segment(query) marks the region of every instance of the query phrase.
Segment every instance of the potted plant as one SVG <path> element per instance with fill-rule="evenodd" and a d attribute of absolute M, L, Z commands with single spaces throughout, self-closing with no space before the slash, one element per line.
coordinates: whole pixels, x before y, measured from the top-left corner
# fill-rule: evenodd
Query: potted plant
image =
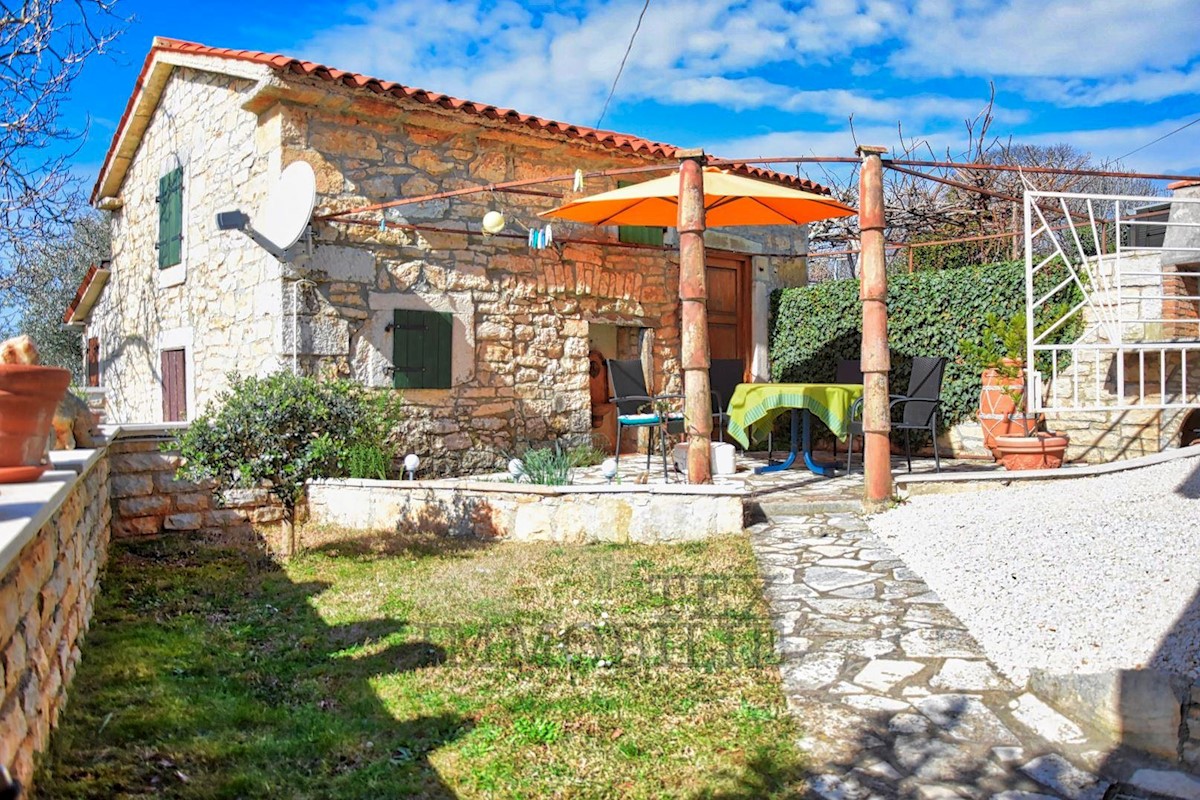
<path fill-rule="evenodd" d="M 978 415 L 984 435 L 984 442 L 995 459 L 1011 470 L 1053 468 L 1061 467 L 1069 439 L 1066 435 L 1043 431 L 1044 417 L 1027 413 L 1026 350 L 1026 314 L 1020 313 L 1005 321 L 994 314 L 987 315 L 982 342 L 962 341 L 961 348 L 967 359 L 982 368 L 980 409 Z"/>
<path fill-rule="evenodd" d="M 34 481 L 48 468 L 45 457 L 55 411 L 65 394 L 70 381 L 70 372 L 65 369 L 37 365 L 37 350 L 27 336 L 13 338 L 0 345 L 0 484 Z"/>
<path fill-rule="evenodd" d="M 960 349 L 968 363 L 981 370 L 981 393 L 977 418 L 981 425 L 985 445 L 998 461 L 999 455 L 995 449 L 997 436 L 1023 433 L 1028 426 L 1023 418 L 1013 419 L 1020 409 L 1024 408 L 1025 329 L 1027 316 L 1020 312 L 1007 321 L 990 312 L 985 319 L 985 325 L 980 341 L 964 340 L 960 343 Z"/>

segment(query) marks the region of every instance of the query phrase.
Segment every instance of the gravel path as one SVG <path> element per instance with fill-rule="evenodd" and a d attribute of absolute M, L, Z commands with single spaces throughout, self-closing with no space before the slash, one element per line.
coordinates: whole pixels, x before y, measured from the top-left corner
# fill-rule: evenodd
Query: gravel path
<path fill-rule="evenodd" d="M 1151 667 L 1200 678 L 1200 458 L 1191 458 L 1099 477 L 1057 480 L 959 494 L 918 496 L 904 505 L 870 520 L 870 526 L 933 589 L 979 640 L 990 658 L 1013 679 L 1023 683 L 1032 667 L 1060 673 Z"/>

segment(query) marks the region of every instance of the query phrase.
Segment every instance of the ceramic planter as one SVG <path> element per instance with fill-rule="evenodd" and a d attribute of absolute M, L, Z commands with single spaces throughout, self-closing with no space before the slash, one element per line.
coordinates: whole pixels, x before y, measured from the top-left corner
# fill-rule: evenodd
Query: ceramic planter
<path fill-rule="evenodd" d="M 991 451 L 995 459 L 1000 460 L 995 441 L 997 436 L 1024 434 L 1019 421 L 1014 423 L 1012 416 L 1018 409 L 1018 400 L 1023 399 L 1023 376 L 1009 377 L 1001 374 L 997 369 L 989 368 L 983 372 L 979 411 L 977 417 L 981 425 L 985 447 Z M 1013 362 L 1007 366 L 1019 368 L 1021 362 Z"/>
<path fill-rule="evenodd" d="M 35 481 L 48 467 L 42 463 L 55 412 L 65 393 L 70 381 L 70 372 L 66 369 L 30 365 L 0 364 L 0 483 Z"/>
<path fill-rule="evenodd" d="M 996 436 L 996 448 L 1000 455 L 999 459 L 1006 469 L 1015 470 L 1048 469 L 1061 467 L 1070 440 L 1067 436 L 1057 433 L 1040 432 L 1029 436 Z"/>

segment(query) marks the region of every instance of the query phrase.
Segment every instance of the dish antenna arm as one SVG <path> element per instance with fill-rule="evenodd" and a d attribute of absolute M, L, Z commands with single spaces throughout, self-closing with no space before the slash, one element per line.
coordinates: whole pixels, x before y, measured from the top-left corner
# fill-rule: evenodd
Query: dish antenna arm
<path fill-rule="evenodd" d="M 219 212 L 216 219 L 219 230 L 239 230 L 281 262 L 291 263 L 312 255 L 312 226 L 308 225 L 297 242 L 288 248 L 282 248 L 251 225 L 249 216 L 240 210 Z"/>

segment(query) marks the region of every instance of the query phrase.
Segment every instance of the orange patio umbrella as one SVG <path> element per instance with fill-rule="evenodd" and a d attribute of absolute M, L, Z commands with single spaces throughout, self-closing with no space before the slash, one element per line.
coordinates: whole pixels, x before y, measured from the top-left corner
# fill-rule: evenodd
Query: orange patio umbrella
<path fill-rule="evenodd" d="M 855 210 L 826 196 L 736 174 L 714 167 L 706 167 L 703 175 L 706 227 L 718 227 L 759 225 L 800 225 L 820 220 L 855 215 Z M 661 227 L 676 227 L 678 219 L 679 175 L 675 174 L 579 199 L 542 214 L 542 216 L 598 225 L 627 225 Z"/>

